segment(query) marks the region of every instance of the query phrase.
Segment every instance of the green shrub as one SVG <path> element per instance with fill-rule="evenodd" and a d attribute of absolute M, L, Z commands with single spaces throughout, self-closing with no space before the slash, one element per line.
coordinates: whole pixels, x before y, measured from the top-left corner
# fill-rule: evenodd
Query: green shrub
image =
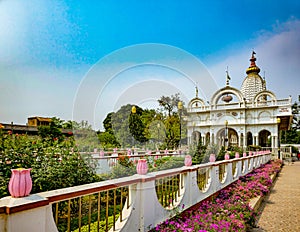
<path fill-rule="evenodd" d="M 0 133 L 0 181 L 1 185 L 0 190 L 0 198 L 8 195 L 8 183 L 11 176 L 11 169 L 21 168 L 32 168 L 31 174 L 33 185 L 31 193 L 35 193 L 45 191 L 74 186 L 93 182 L 101 180 L 96 176 L 91 166 L 80 155 L 76 148 L 72 139 L 66 139 L 62 142 L 55 140 L 50 142 L 39 137 L 30 137 L 26 135 L 13 135 Z"/>

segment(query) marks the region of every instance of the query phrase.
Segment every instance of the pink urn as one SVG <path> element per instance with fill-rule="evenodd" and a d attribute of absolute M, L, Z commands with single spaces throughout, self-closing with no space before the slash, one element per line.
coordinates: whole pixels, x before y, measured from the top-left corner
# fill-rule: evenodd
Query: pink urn
<path fill-rule="evenodd" d="M 18 169 L 12 169 L 12 174 L 9 182 L 8 189 L 12 197 L 24 197 L 29 195 L 32 188 L 32 180 L 30 174 L 31 168 L 27 169 L 20 168 Z"/>
<path fill-rule="evenodd" d="M 230 158 L 229 153 L 226 153 L 224 157 L 226 159 L 224 160 L 229 160 Z"/>
<path fill-rule="evenodd" d="M 240 157 L 238 152 L 235 153 L 235 158 L 239 158 Z"/>
<path fill-rule="evenodd" d="M 105 154 L 103 150 L 101 150 L 100 153 L 100 157 L 104 157 L 104 153 Z"/>
<path fill-rule="evenodd" d="M 192 157 L 190 155 L 186 155 L 185 158 L 184 162 L 185 166 L 192 166 Z"/>
<path fill-rule="evenodd" d="M 145 159 L 139 159 L 138 162 L 137 167 L 136 165 L 137 174 L 143 175 L 147 174 L 148 170 L 147 160 Z"/>
<path fill-rule="evenodd" d="M 243 154 L 243 157 L 247 157 L 247 153 L 245 151 Z"/>
<path fill-rule="evenodd" d="M 215 162 L 216 159 L 215 154 L 210 154 L 209 161 L 211 162 Z"/>

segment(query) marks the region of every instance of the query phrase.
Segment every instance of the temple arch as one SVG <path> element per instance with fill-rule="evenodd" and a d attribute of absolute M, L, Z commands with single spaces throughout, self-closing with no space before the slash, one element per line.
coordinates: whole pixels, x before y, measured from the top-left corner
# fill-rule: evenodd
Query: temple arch
<path fill-rule="evenodd" d="M 239 102 L 243 102 L 243 96 L 241 92 L 237 89 L 230 86 L 227 86 L 219 90 L 212 96 L 211 101 L 211 105 L 216 105 L 221 98 L 222 97 L 225 95 L 231 94 L 237 97 Z"/>

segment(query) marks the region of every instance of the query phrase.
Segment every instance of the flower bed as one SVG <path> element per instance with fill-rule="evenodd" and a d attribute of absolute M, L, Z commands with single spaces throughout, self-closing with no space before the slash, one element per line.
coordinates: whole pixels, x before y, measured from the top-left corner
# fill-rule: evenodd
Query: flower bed
<path fill-rule="evenodd" d="M 264 165 L 243 177 L 225 189 L 221 190 L 215 198 L 203 201 L 195 208 L 187 210 L 171 219 L 166 221 L 152 229 L 151 231 L 164 231 L 162 232 L 177 231 L 187 232 L 190 231 L 197 231 L 201 232 L 208 231 L 246 231 L 248 227 L 253 227 L 258 214 L 249 204 L 250 200 L 256 197 L 265 195 L 269 192 L 272 185 L 271 175 L 276 174 L 280 171 L 282 163 L 280 160 L 276 160 Z"/>

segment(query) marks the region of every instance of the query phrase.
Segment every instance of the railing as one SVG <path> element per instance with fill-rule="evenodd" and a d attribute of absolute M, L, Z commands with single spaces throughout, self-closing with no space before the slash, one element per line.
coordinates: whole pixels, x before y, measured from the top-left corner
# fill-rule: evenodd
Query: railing
<path fill-rule="evenodd" d="M 217 104 L 212 106 L 208 106 L 192 107 L 188 108 L 188 112 L 192 113 L 193 112 L 199 112 L 213 110 L 220 110 L 224 109 L 225 110 L 232 109 L 245 108 L 243 107 L 250 108 L 248 107 L 272 106 L 281 106 L 293 104 L 292 103 L 290 98 L 285 98 L 287 99 L 267 100 L 269 101 L 253 102 L 249 103 L 241 102 L 237 102 L 227 103 Z"/>
<path fill-rule="evenodd" d="M 140 158 L 144 158 L 146 157 L 153 160 L 155 159 L 159 159 L 163 157 L 169 156 L 184 157 L 186 153 L 184 150 L 176 151 L 177 150 L 171 151 L 157 151 L 153 153 L 141 152 L 136 153 L 128 155 L 126 151 L 120 152 L 121 153 L 113 152 L 107 152 L 101 155 L 101 153 L 99 152 L 82 152 L 81 155 L 88 157 L 90 163 L 95 170 L 96 174 L 108 173 L 112 170 L 111 169 L 117 165 L 119 161 L 119 154 L 123 154 L 128 156 L 130 159 L 130 161 L 137 162 Z"/>
<path fill-rule="evenodd" d="M 191 166 L 156 172 L 145 175 L 139 175 L 84 185 L 35 194 L 22 198 L 14 198 L 8 197 L 0 199 L 0 231 L 14 232 L 19 231 L 37 231 L 42 232 L 65 231 L 146 231 L 163 221 L 209 197 L 238 179 L 241 176 L 245 175 L 271 159 L 270 151 L 257 153 L 251 156 Z"/>

